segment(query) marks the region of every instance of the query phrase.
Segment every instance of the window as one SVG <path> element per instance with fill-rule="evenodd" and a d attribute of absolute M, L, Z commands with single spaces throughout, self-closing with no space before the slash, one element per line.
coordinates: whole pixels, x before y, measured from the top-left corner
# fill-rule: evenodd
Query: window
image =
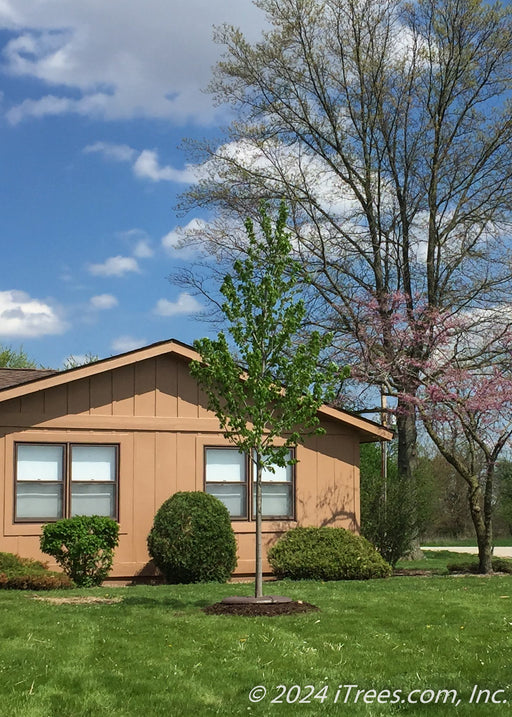
<path fill-rule="evenodd" d="M 227 507 L 231 517 L 236 518 L 247 518 L 247 457 L 235 449 L 209 448 L 206 452 L 206 491 L 220 499 Z"/>
<path fill-rule="evenodd" d="M 16 492 L 15 519 L 19 521 L 41 522 L 79 515 L 101 515 L 117 518 L 118 468 L 118 445 L 111 445 L 17 443 L 15 449 L 15 470 Z"/>
<path fill-rule="evenodd" d="M 232 518 L 237 519 L 248 519 L 249 505 L 252 505 L 252 519 L 255 514 L 255 485 L 256 477 L 252 462 L 249 462 L 248 457 L 234 448 L 205 448 L 205 487 L 207 492 L 216 496 L 225 504 Z M 292 519 L 294 514 L 293 488 L 294 482 L 294 466 L 289 465 L 284 468 L 275 466 L 275 473 L 265 469 L 262 476 L 262 516 L 266 518 L 279 518 Z M 252 482 L 248 479 L 252 473 Z"/>
<path fill-rule="evenodd" d="M 270 470 L 264 469 L 262 473 L 262 516 L 287 517 L 293 516 L 293 499 L 292 490 L 293 466 L 289 465 L 282 467 L 275 465 L 273 474 Z M 256 477 L 254 468 L 253 473 L 253 515 L 255 515 L 256 509 L 256 502 L 255 487 Z M 287 457 L 291 458 L 291 454 Z"/>

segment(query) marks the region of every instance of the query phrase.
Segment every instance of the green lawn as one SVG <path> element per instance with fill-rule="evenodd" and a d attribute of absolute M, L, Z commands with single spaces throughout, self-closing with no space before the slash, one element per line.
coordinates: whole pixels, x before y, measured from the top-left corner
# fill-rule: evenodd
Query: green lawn
<path fill-rule="evenodd" d="M 437 549 L 431 551 L 427 550 L 423 550 L 423 560 L 402 560 L 397 563 L 396 568 L 408 570 L 423 570 L 432 571 L 444 575 L 448 575 L 447 565 L 450 563 L 473 563 L 479 559 L 476 555 L 468 553 L 460 553 Z"/>
<path fill-rule="evenodd" d="M 512 695 L 510 648 L 512 637 L 512 577 L 434 577 L 397 577 L 386 580 L 338 583 L 284 582 L 265 585 L 267 591 L 309 601 L 320 607 L 322 611 L 293 617 L 257 618 L 207 616 L 199 609 L 229 594 L 251 594 L 251 585 L 165 586 L 63 591 L 51 595 L 109 595 L 123 598 L 117 604 L 56 605 L 33 599 L 28 592 L 0 591 L 0 692 L 2 717 L 89 717 L 211 715 L 399 715 L 449 714 L 501 715 L 511 713 Z M 409 690 L 458 690 L 459 705 L 388 703 L 406 698 Z M 496 700 L 509 699 L 507 704 L 467 704 L 474 684 L 497 693 Z M 356 704 L 345 686 L 352 684 L 360 690 L 402 690 L 397 698 L 383 691 L 378 705 L 376 693 L 361 694 Z M 288 699 L 295 700 L 300 685 L 302 704 L 270 703 L 284 690 L 277 685 L 289 687 Z M 249 690 L 258 684 L 267 687 L 268 696 L 258 704 L 249 702 Z M 307 685 L 314 685 L 318 699 L 308 695 Z M 433 693 L 425 693 L 423 700 L 430 701 Z"/>

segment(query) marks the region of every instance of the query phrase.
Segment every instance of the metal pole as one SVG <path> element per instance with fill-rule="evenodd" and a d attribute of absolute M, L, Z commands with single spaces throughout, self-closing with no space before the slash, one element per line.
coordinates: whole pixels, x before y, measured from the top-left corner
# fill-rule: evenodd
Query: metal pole
<path fill-rule="evenodd" d="M 383 483 L 384 510 L 386 514 L 387 502 L 387 490 L 388 468 L 387 464 L 388 448 L 387 441 L 381 441 L 381 475 Z M 382 385 L 381 391 L 382 426 L 387 426 L 387 398 L 384 392 L 384 388 Z"/>

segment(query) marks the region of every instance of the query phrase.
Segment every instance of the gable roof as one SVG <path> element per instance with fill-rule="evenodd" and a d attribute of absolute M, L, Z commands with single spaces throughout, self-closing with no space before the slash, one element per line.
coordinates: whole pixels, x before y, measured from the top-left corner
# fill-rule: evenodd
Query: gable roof
<path fill-rule="evenodd" d="M 57 373 L 57 371 L 50 369 L 13 368 L 0 368 L 0 390 L 6 388 L 22 384 L 46 376 Z"/>
<path fill-rule="evenodd" d="M 81 366 L 62 371 L 27 369 L 0 369 L 0 404 L 9 400 L 59 386 L 153 358 L 168 354 L 174 355 L 186 361 L 201 359 L 199 354 L 190 346 L 175 339 L 170 339 Z M 321 417 L 349 425 L 360 433 L 360 442 L 366 442 L 381 440 L 389 440 L 394 436 L 390 430 L 375 422 L 344 410 L 324 405 L 317 411 Z M 2 372 L 13 372 L 10 383 L 7 373 L 2 384 Z"/>

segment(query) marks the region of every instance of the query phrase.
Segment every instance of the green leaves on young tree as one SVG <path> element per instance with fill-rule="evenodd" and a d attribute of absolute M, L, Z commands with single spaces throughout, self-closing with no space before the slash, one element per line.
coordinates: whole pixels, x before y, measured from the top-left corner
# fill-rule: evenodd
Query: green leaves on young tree
<path fill-rule="evenodd" d="M 215 412 L 226 437 L 243 451 L 258 451 L 263 468 L 276 464 L 285 466 L 289 449 L 304 439 L 306 435 L 323 433 L 316 413 L 321 404 L 333 397 L 335 387 L 348 373 L 333 364 L 322 370 L 318 366 L 320 356 L 331 340 L 330 334 L 311 333 L 306 336 L 301 334 L 306 308 L 298 290 L 299 265 L 292 257 L 292 248 L 286 228 L 287 212 L 285 204 L 281 203 L 275 227 L 263 204 L 260 208 L 260 220 L 258 230 L 250 219 L 246 221 L 248 244 L 244 258 L 234 262 L 232 274 L 225 276 L 221 291 L 225 299 L 222 310 L 228 322 L 230 341 L 224 332 L 219 333 L 216 340 L 204 338 L 193 343 L 202 360 L 191 363 L 191 372 L 207 395 L 209 408 Z M 285 440 L 281 446 L 275 446 L 273 442 L 278 436 Z M 236 347 L 236 357 L 231 350 L 230 342 Z"/>

